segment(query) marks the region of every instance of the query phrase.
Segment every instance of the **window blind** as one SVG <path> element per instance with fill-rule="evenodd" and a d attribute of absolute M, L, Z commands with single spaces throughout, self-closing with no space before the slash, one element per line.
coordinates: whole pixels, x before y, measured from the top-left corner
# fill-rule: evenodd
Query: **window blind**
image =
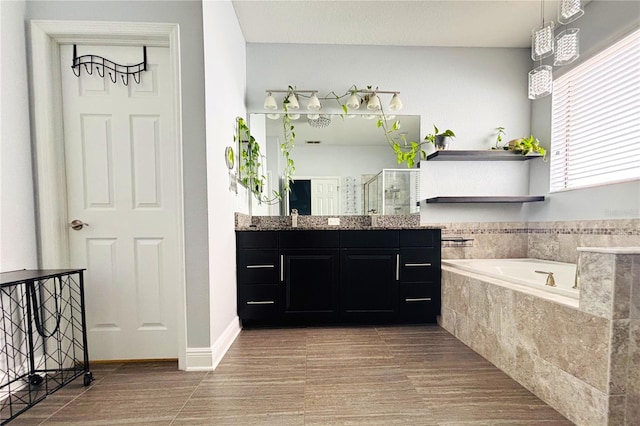
<path fill-rule="evenodd" d="M 551 162 L 550 179 L 550 190 L 553 192 L 636 179 L 640 179 L 640 29 L 558 78 L 554 83 L 552 102 Z"/>

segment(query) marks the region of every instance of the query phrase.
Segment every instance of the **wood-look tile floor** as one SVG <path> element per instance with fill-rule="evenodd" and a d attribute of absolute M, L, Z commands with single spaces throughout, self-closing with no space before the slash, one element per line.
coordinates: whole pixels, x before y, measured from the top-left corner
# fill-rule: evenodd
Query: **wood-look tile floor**
<path fill-rule="evenodd" d="M 168 362 L 95 365 L 92 370 L 96 379 L 89 388 L 84 388 L 80 378 L 13 420 L 10 425 L 104 425 L 127 424 L 162 425 L 426 425 L 572 425 L 565 418 L 437 325 L 412 326 L 244 329 L 214 372 L 186 372 L 177 370 L 176 364 Z"/>

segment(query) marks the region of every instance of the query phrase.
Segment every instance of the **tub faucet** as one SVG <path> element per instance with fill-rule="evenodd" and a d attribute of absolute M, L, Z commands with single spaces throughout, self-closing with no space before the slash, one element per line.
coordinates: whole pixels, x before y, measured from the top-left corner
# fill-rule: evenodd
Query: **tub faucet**
<path fill-rule="evenodd" d="M 535 270 L 536 273 L 545 274 L 547 274 L 547 279 L 545 284 L 548 286 L 554 287 L 556 286 L 554 277 L 553 276 L 553 272 Z"/>

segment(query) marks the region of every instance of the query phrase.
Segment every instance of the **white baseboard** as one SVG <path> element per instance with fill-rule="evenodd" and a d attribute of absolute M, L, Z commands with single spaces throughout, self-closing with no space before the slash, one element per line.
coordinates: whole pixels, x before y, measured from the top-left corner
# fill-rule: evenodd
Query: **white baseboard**
<path fill-rule="evenodd" d="M 240 321 L 236 315 L 223 332 L 213 344 L 211 349 L 212 355 L 212 368 L 215 369 L 239 334 L 241 330 Z"/>
<path fill-rule="evenodd" d="M 241 330 L 239 318 L 235 317 L 220 336 L 216 340 L 211 347 L 191 348 L 187 348 L 186 353 L 186 371 L 213 371 L 222 359 L 227 351 L 238 335 Z"/>
<path fill-rule="evenodd" d="M 201 348 L 187 348 L 186 353 L 186 366 L 185 371 L 213 371 L 212 359 L 212 355 L 211 348 L 207 347 L 203 347 Z"/>

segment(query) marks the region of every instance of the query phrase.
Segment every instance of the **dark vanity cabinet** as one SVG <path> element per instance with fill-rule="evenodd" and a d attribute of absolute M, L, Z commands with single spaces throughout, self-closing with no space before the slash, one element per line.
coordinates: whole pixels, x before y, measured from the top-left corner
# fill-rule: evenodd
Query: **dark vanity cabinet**
<path fill-rule="evenodd" d="M 433 322 L 440 309 L 440 229 L 408 229 L 404 230 L 308 230 L 274 231 L 237 231 L 238 315 L 242 320 L 259 323 L 302 324 L 348 322 Z"/>
<path fill-rule="evenodd" d="M 283 319 L 298 320 L 305 322 L 319 321 L 324 322 L 337 320 L 338 310 L 338 278 L 339 256 L 338 246 L 339 238 L 338 231 L 280 231 L 279 236 L 279 242 L 281 262 L 281 281 L 282 313 Z"/>
<path fill-rule="evenodd" d="M 341 231 L 341 273 L 340 278 L 342 319 L 349 321 L 367 320 L 382 321 L 394 321 L 398 313 L 399 275 L 399 264 L 398 231 L 368 231 Z"/>

